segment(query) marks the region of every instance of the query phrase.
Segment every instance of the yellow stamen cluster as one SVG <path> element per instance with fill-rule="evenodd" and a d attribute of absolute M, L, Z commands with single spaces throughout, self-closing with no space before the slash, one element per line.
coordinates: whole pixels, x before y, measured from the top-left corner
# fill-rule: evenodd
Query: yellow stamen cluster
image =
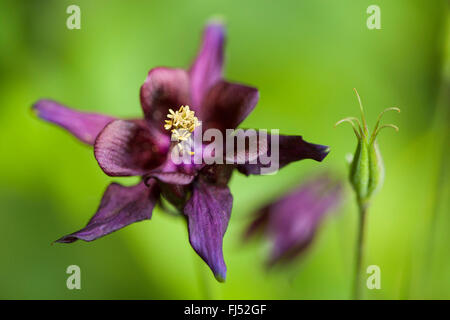
<path fill-rule="evenodd" d="M 168 120 L 165 120 L 164 128 L 171 131 L 172 135 L 172 139 L 181 142 L 186 141 L 190 138 L 191 134 L 198 125 L 199 127 L 199 122 L 197 117 L 195 117 L 195 112 L 191 110 L 189 106 L 181 106 L 178 111 L 174 111 L 171 109 L 169 109 L 169 113 L 167 116 Z"/>

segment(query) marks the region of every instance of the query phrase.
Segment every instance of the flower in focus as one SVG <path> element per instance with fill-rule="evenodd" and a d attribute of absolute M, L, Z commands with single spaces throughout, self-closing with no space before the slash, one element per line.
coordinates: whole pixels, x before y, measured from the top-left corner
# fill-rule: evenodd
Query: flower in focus
<path fill-rule="evenodd" d="M 255 212 L 253 220 L 248 227 L 244 235 L 245 240 L 257 234 L 263 234 L 265 238 L 269 240 L 271 247 L 268 263 L 269 267 L 275 263 L 288 262 L 299 256 L 309 247 L 313 240 L 319 226 L 327 214 L 336 209 L 340 203 L 342 198 L 342 194 L 341 185 L 326 175 L 322 175 L 311 180 L 301 185 L 287 194 L 263 207 Z"/>
<path fill-rule="evenodd" d="M 124 186 L 113 183 L 106 189 L 97 212 L 83 229 L 61 238 L 57 242 L 70 243 L 79 240 L 91 241 L 138 221 L 151 218 L 153 206 L 163 197 L 179 210 L 188 221 L 189 240 L 195 251 L 209 266 L 219 281 L 225 280 L 226 270 L 222 249 L 223 238 L 230 218 L 233 199 L 227 184 L 235 168 L 247 175 L 260 173 L 267 164 L 258 163 L 206 164 L 176 164 L 170 155 L 174 149 L 183 151 L 183 146 L 202 122 L 202 130 L 213 128 L 224 132 L 228 129 L 235 129 L 249 114 L 257 104 L 259 97 L 258 89 L 227 81 L 222 78 L 223 68 L 223 53 L 225 36 L 224 27 L 219 23 L 214 22 L 206 26 L 200 51 L 189 70 L 161 67 L 151 69 L 140 91 L 140 101 L 145 118 L 124 120 L 97 114 L 75 111 L 51 100 L 40 100 L 33 106 L 39 117 L 63 127 L 83 142 L 94 146 L 94 155 L 102 170 L 109 176 L 141 176 L 141 182 L 134 186 Z M 306 142 L 299 136 L 287 136 L 279 135 L 279 168 L 301 159 L 313 159 L 321 162 L 328 153 L 328 147 Z"/>

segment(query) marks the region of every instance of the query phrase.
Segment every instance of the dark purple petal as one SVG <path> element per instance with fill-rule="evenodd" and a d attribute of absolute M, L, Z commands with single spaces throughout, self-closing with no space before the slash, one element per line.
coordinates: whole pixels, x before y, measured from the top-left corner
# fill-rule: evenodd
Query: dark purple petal
<path fill-rule="evenodd" d="M 181 185 L 187 185 L 191 183 L 194 179 L 195 175 L 186 174 L 181 172 L 152 172 L 147 175 L 146 174 L 145 180 L 148 181 L 152 178 L 156 179 L 161 182 L 170 184 Z"/>
<path fill-rule="evenodd" d="M 203 165 L 185 164 L 183 163 L 179 164 L 175 164 L 172 160 L 170 152 L 164 163 L 144 176 L 144 181 L 147 183 L 156 180 L 161 190 L 161 195 L 181 212 L 190 194 L 191 189 L 191 185 L 202 166 Z"/>
<path fill-rule="evenodd" d="M 176 145 L 172 145 L 163 164 L 150 172 L 149 171 L 147 176 L 151 177 L 154 173 L 154 177 L 164 182 L 171 183 L 170 181 L 173 180 L 173 183 L 176 184 L 176 179 L 180 179 L 181 184 L 186 184 L 182 181 L 190 180 L 192 176 L 194 178 L 204 165 L 203 163 L 198 164 L 194 163 L 194 159 L 189 155 L 187 159 L 176 159 L 181 160 L 181 164 L 178 161 L 174 162 L 174 156 L 171 152 L 177 153 L 178 151 Z M 187 160 L 187 163 L 183 162 L 183 160 Z M 201 149 L 198 153 L 201 155 Z M 178 172 L 180 175 L 176 175 Z"/>
<path fill-rule="evenodd" d="M 160 67 L 150 70 L 144 83 L 141 87 L 140 96 L 141 105 L 146 119 L 150 125 L 168 134 L 170 133 L 164 129 L 164 121 L 170 109 L 177 110 L 183 105 L 190 105 L 190 89 L 188 73 L 182 69 L 176 69 Z"/>
<path fill-rule="evenodd" d="M 221 80 L 214 85 L 208 93 L 198 113 L 204 129 L 215 128 L 223 131 L 226 129 L 234 129 L 249 115 L 256 105 L 259 99 L 259 93 L 256 88 L 234 83 L 232 83 Z"/>
<path fill-rule="evenodd" d="M 158 198 L 159 192 L 155 182 L 148 187 L 142 182 L 134 186 L 128 187 L 115 183 L 109 185 L 104 194 L 97 212 L 91 219 L 85 227 L 79 231 L 63 237 L 55 241 L 62 243 L 71 243 L 77 240 L 91 241 L 111 233 L 133 223 L 151 218 L 153 208 Z"/>
<path fill-rule="evenodd" d="M 156 140 L 145 123 L 136 121 L 116 120 L 105 127 L 96 140 L 94 147 L 95 156 L 100 166 L 105 173 L 111 176 L 140 176 L 145 174 L 157 167 L 165 160 L 166 155 L 169 145 L 169 141 Z"/>
<path fill-rule="evenodd" d="M 227 186 L 221 186 L 207 183 L 199 179 L 194 185 L 191 198 L 187 202 L 184 209 L 184 213 L 187 217 L 188 221 L 189 237 L 191 245 L 203 260 L 208 264 L 218 281 L 225 282 L 226 274 L 226 266 L 224 261 L 222 247 L 224 235 L 231 215 L 232 203 L 233 198 Z"/>
<path fill-rule="evenodd" d="M 280 214 L 273 215 L 273 221 L 270 225 L 268 232 L 274 234 L 274 242 L 269 263 L 274 263 L 283 259 L 291 259 L 302 253 L 309 245 L 313 240 L 318 227 L 324 216 L 337 206 L 340 201 L 341 195 L 341 189 L 339 185 L 331 186 L 320 185 L 321 182 L 310 182 L 303 190 L 296 194 L 285 199 L 282 203 L 279 203 L 271 209 Z"/>
<path fill-rule="evenodd" d="M 265 173 L 273 172 L 268 168 L 272 167 L 275 171 L 283 167 L 292 162 L 307 159 L 312 159 L 320 162 L 326 157 L 329 152 L 329 146 L 314 144 L 304 141 L 301 136 L 293 136 L 279 135 L 278 144 L 273 142 L 274 135 L 272 134 L 267 136 L 268 152 L 263 156 L 268 156 L 267 160 L 270 160 L 273 151 L 276 151 L 277 145 L 279 156 L 278 163 L 274 163 L 263 160 L 261 156 L 259 158 L 256 164 L 242 164 L 237 166 L 239 171 L 247 175 L 253 174 L 260 175 L 263 169 L 267 169 Z M 276 161 L 276 157 L 274 157 L 274 161 Z"/>
<path fill-rule="evenodd" d="M 33 105 L 33 108 L 41 119 L 51 122 L 67 130 L 81 141 L 87 144 L 93 145 L 97 136 L 103 128 L 115 118 L 113 117 L 99 114 L 82 112 L 71 109 L 52 100 L 40 100 Z"/>
<path fill-rule="evenodd" d="M 288 261 L 305 251 L 313 240 L 318 227 L 326 214 L 330 212 L 338 206 L 342 197 L 340 184 L 335 182 L 328 176 L 324 175 L 310 181 L 284 196 L 257 211 L 254 220 L 249 226 L 246 232 L 246 238 L 253 235 L 259 231 L 263 231 L 272 242 L 272 248 L 270 256 L 269 263 L 271 265 L 277 262 Z"/>
<path fill-rule="evenodd" d="M 234 170 L 234 166 L 230 165 L 222 164 L 212 164 L 214 165 L 209 165 L 202 168 L 200 173 L 203 179 L 209 183 L 217 185 L 226 186 L 230 179 Z"/>
<path fill-rule="evenodd" d="M 253 218 L 243 235 L 243 240 L 247 240 L 258 233 L 262 232 L 266 229 L 270 214 L 269 208 L 268 207 L 264 207 L 257 211 L 253 214 Z"/>
<path fill-rule="evenodd" d="M 188 198 L 190 194 L 191 189 L 191 185 L 185 185 L 166 183 L 162 182 L 158 180 L 158 184 L 161 190 L 162 197 L 170 203 L 181 212 L 182 212 Z"/>
<path fill-rule="evenodd" d="M 204 97 L 211 87 L 222 77 L 224 53 L 225 30 L 223 25 L 219 23 L 210 23 L 205 29 L 203 37 L 203 41 L 199 52 L 189 72 L 190 76 L 193 108 L 201 105 Z"/>
<path fill-rule="evenodd" d="M 228 131 L 225 136 L 225 140 L 224 145 L 226 145 L 225 158 L 227 164 L 240 164 L 257 163 L 259 157 L 267 154 L 269 146 L 269 134 L 263 134 L 253 129 L 239 129 L 231 132 L 231 135 Z M 234 143 L 230 143 L 233 139 Z"/>

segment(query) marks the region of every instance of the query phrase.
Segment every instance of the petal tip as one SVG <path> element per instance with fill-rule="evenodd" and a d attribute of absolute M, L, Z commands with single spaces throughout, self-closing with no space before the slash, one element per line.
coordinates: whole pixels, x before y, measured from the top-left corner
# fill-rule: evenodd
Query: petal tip
<path fill-rule="evenodd" d="M 319 159 L 318 161 L 320 161 L 320 162 L 324 160 L 324 158 L 328 155 L 331 150 L 329 146 L 320 146 L 321 148 Z"/>
<path fill-rule="evenodd" d="M 224 283 L 226 280 L 226 272 L 222 273 L 215 273 L 214 275 L 217 281 L 221 283 Z"/>
<path fill-rule="evenodd" d="M 310 159 L 312 159 L 319 162 L 322 162 L 329 153 L 331 149 L 330 148 L 329 146 L 319 144 L 309 143 L 307 142 L 309 146 Z"/>
<path fill-rule="evenodd" d="M 31 112 L 38 117 L 42 119 L 47 121 L 51 121 L 51 119 L 49 119 L 48 113 L 49 113 L 48 109 L 51 109 L 51 106 L 54 102 L 51 100 L 45 99 L 41 99 L 32 104 L 31 108 Z"/>
<path fill-rule="evenodd" d="M 226 18 L 224 15 L 220 14 L 214 14 L 216 15 L 212 15 L 207 21 L 206 24 L 206 28 L 213 27 L 222 28 L 220 29 L 225 29 L 226 22 Z"/>
<path fill-rule="evenodd" d="M 52 242 L 52 246 L 53 245 L 56 243 L 72 243 L 78 240 L 79 240 L 79 238 L 74 236 L 70 236 L 64 236 Z"/>
<path fill-rule="evenodd" d="M 39 111 L 39 106 L 42 100 L 42 99 L 39 100 L 33 103 L 31 107 L 31 111 L 34 113 L 38 113 Z"/>

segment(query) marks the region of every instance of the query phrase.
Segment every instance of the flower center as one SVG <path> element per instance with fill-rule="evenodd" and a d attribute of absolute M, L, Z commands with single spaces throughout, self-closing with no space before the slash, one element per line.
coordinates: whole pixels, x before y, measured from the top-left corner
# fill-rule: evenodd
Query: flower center
<path fill-rule="evenodd" d="M 195 128 L 200 125 L 197 117 L 195 117 L 195 112 L 191 110 L 189 106 L 181 106 L 178 111 L 174 111 L 171 109 L 169 109 L 169 113 L 167 116 L 168 120 L 165 120 L 164 128 L 171 131 L 172 135 L 172 141 L 183 142 L 187 141 L 190 137 Z"/>

